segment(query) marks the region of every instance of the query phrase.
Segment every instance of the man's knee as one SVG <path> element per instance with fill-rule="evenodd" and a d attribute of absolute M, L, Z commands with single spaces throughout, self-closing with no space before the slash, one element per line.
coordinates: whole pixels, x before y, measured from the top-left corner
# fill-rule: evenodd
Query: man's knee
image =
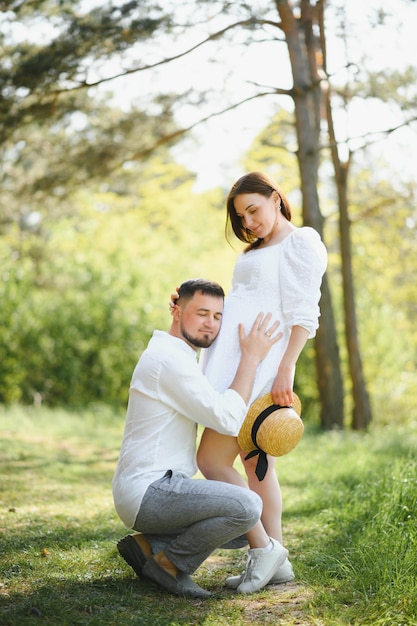
<path fill-rule="evenodd" d="M 260 496 L 254 492 L 250 490 L 245 490 L 242 494 L 242 502 L 244 501 L 245 508 L 247 515 L 248 523 L 255 525 L 259 520 L 261 516 L 263 504 Z"/>

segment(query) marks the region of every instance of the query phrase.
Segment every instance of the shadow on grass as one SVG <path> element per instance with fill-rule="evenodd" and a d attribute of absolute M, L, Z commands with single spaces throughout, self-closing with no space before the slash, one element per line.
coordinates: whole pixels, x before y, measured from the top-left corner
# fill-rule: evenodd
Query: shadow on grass
<path fill-rule="evenodd" d="M 217 610 L 233 614 L 242 610 L 232 599 L 234 594 L 223 587 L 224 580 L 238 561 L 245 559 L 242 551 L 220 551 L 211 563 L 203 565 L 193 577 L 199 584 L 214 594 L 209 600 L 189 600 L 169 595 L 149 582 L 138 579 L 117 552 L 116 543 L 125 532 L 116 518 L 105 521 L 101 512 L 85 524 L 74 524 L 73 520 L 64 521 L 57 517 L 52 520 L 41 517 L 31 521 L 30 527 L 11 527 L 1 539 L 0 548 L 3 558 L 0 564 L 0 623 L 4 626 L 22 626 L 42 623 L 56 626 L 113 625 L 174 626 L 209 623 L 215 625 Z M 224 623 L 242 623 L 233 619 Z"/>
<path fill-rule="evenodd" d="M 25 594 L 14 594 L 8 598 L 0 598 L 0 621 L 3 626 L 18 626 L 43 623 L 64 626 L 87 625 L 91 626 L 137 624 L 141 626 L 162 626 L 203 623 L 206 616 L 212 612 L 215 599 L 203 600 L 192 600 L 171 596 L 157 589 L 150 583 L 136 579 L 117 579 L 109 577 L 89 582 L 78 582 L 65 580 L 53 582 L 37 587 L 36 592 Z M 193 613 L 195 621 L 189 621 Z"/>
<path fill-rule="evenodd" d="M 104 521 L 105 514 L 101 513 L 86 522 L 75 517 L 71 519 L 66 515 L 58 515 L 48 520 L 44 515 L 25 517 L 13 520 L 8 528 L 7 532 L 0 539 L 0 549 L 3 557 L 12 556 L 16 559 L 20 552 L 24 558 L 28 552 L 41 555 L 43 550 L 59 550 L 63 552 L 96 546 L 100 542 L 113 542 L 116 550 L 116 542 L 120 537 L 115 538 L 115 529 L 119 527 L 119 533 L 124 532 L 113 512 L 109 511 L 108 517 L 113 517 L 114 524 L 108 526 L 108 521 Z"/>
<path fill-rule="evenodd" d="M 82 454 L 73 447 L 62 443 L 60 448 L 48 448 L 43 445 L 31 444 L 23 446 L 22 443 L 15 454 L 0 453 L 0 463 L 6 475 L 14 480 L 21 481 L 25 480 L 27 472 L 38 472 L 46 478 L 60 480 L 60 474 L 64 474 L 65 482 L 69 484 L 75 484 L 80 481 L 80 476 L 84 482 L 97 485 L 97 481 L 109 484 L 109 475 L 115 468 L 118 457 L 118 451 L 106 448 L 89 450 Z"/>

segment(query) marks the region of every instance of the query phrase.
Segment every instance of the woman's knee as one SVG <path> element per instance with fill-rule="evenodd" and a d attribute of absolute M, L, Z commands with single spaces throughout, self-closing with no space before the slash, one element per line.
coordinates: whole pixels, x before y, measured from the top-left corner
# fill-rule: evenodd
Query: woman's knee
<path fill-rule="evenodd" d="M 207 429 L 204 433 L 199 447 L 197 453 L 197 464 L 200 470 L 206 478 L 217 480 L 227 480 L 228 471 L 233 467 L 233 463 L 238 453 L 238 448 L 235 438 L 226 436 L 222 436 Z"/>
<path fill-rule="evenodd" d="M 213 474 L 215 473 L 217 463 L 214 462 L 213 453 L 212 451 L 208 450 L 206 446 L 200 445 L 197 452 L 197 464 L 199 469 L 205 477 L 205 478 L 212 479 L 214 478 Z"/>

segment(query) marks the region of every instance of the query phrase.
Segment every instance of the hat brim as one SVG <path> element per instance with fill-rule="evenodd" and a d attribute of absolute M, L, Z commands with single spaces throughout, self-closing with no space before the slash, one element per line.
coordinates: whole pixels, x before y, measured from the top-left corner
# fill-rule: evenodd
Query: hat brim
<path fill-rule="evenodd" d="M 259 398 L 251 404 L 238 436 L 238 444 L 244 452 L 249 453 L 258 449 L 272 456 L 277 457 L 287 454 L 297 446 L 304 432 L 304 427 L 301 417 L 301 401 L 295 393 L 292 407 L 279 407 L 273 403 L 271 392 Z M 261 416 L 265 412 L 266 417 Z"/>

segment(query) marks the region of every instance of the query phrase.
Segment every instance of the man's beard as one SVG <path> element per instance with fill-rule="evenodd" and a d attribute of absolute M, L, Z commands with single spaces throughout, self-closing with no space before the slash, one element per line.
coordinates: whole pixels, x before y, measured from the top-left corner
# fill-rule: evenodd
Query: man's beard
<path fill-rule="evenodd" d="M 208 348 L 213 342 L 215 338 L 211 336 L 202 338 L 198 337 L 192 337 L 181 325 L 181 332 L 184 338 L 192 345 L 197 348 Z"/>

